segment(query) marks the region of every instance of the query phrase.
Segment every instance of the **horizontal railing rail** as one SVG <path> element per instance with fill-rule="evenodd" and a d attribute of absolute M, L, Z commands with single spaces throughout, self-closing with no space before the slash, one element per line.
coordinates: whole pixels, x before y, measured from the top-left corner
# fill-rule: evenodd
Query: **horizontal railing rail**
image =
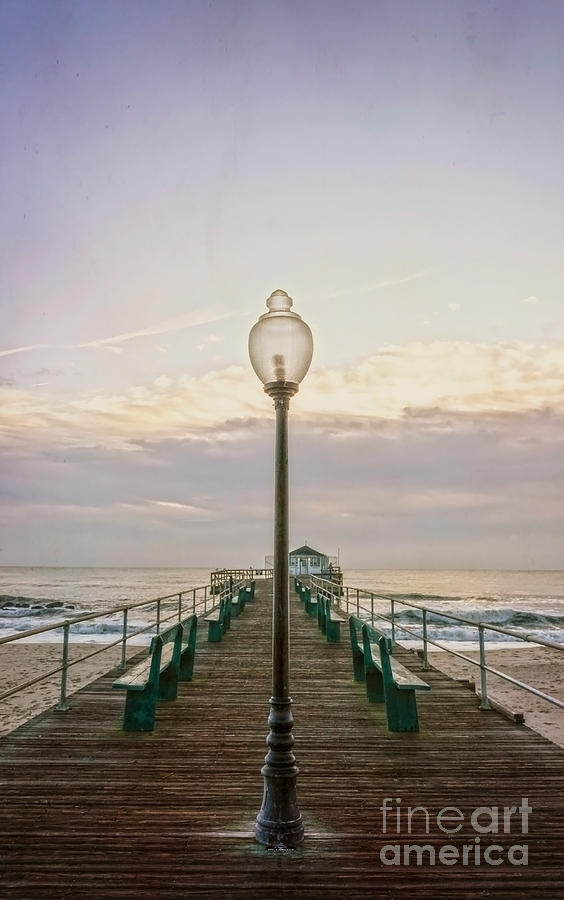
<path fill-rule="evenodd" d="M 501 626 L 471 619 L 411 601 L 403 600 L 388 594 L 383 595 L 366 589 L 349 586 L 338 587 L 331 581 L 315 576 L 311 576 L 312 587 L 327 597 L 341 609 L 348 614 L 350 610 L 350 592 L 353 591 L 353 605 L 359 618 L 361 611 L 368 614 L 373 625 L 375 617 L 386 621 L 391 625 L 392 641 L 395 642 L 395 631 L 399 630 L 410 635 L 423 643 L 423 667 L 428 670 L 428 644 L 449 653 L 480 669 L 480 705 L 482 709 L 489 709 L 491 704 L 488 698 L 487 673 L 494 675 L 511 684 L 526 691 L 564 710 L 564 701 L 540 690 L 502 671 L 487 665 L 485 632 L 490 631 L 503 634 L 520 640 L 564 652 L 564 644 L 539 637 L 527 632 L 523 633 Z M 460 623 L 477 629 L 479 660 L 474 659 L 444 644 L 428 637 L 428 614 Z M 422 611 L 421 633 L 397 621 L 395 609 L 396 604 Z M 390 615 L 374 610 L 374 601 L 390 602 Z M 366 600 L 363 605 L 361 599 Z"/>
<path fill-rule="evenodd" d="M 70 708 L 67 701 L 67 677 L 68 669 L 86 661 L 119 645 L 122 647 L 120 669 L 125 670 L 127 659 L 127 642 L 142 634 L 153 631 L 159 633 L 163 625 L 173 621 L 181 621 L 185 615 L 206 613 L 217 606 L 226 595 L 236 591 L 250 579 L 244 579 L 222 589 L 219 595 L 213 595 L 209 585 L 200 586 L 162 596 L 116 606 L 106 610 L 78 615 L 71 618 L 60 619 L 43 626 L 11 634 L 0 638 L 0 645 L 16 643 L 37 635 L 63 630 L 61 663 L 57 667 L 41 673 L 0 693 L 0 701 L 56 675 L 61 674 L 60 694 L 56 709 L 63 712 Z M 73 659 L 69 659 L 69 651 L 72 626 L 83 622 L 103 619 L 122 614 L 122 632 L 120 637 Z M 129 612 L 156 605 L 155 619 L 130 631 L 128 623 Z M 163 604 L 175 603 L 175 609 L 171 612 Z"/>

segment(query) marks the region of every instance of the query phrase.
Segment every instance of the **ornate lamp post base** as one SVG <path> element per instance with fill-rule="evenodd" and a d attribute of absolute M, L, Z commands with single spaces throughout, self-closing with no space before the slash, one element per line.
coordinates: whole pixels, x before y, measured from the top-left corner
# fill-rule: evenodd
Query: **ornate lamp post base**
<path fill-rule="evenodd" d="M 264 790 L 262 806 L 257 818 L 255 833 L 256 840 L 270 848 L 283 849 L 294 849 L 304 840 L 304 828 L 296 797 L 296 778 L 299 772 L 292 749 L 294 744 L 294 738 L 292 732 L 293 721 L 290 698 L 274 698 L 270 699 L 270 713 L 269 718 L 270 732 L 267 738 L 268 752 L 261 772 L 264 778 Z"/>

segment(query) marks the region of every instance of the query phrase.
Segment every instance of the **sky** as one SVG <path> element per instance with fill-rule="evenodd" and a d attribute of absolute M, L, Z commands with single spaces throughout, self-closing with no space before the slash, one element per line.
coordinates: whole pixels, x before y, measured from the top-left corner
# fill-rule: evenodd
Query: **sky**
<path fill-rule="evenodd" d="M 285 289 L 314 334 L 313 364 L 291 406 L 291 545 L 307 542 L 351 568 L 564 568 L 564 55 L 564 5 L 555 0 L 215 0 L 3 0 L 0 9 L 0 565 L 259 566 L 272 550 L 274 409 L 248 363 L 247 336 L 273 290 Z"/>

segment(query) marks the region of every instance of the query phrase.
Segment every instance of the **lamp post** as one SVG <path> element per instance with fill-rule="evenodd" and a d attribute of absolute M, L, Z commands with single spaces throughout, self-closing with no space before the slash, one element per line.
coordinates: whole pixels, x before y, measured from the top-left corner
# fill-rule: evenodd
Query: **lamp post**
<path fill-rule="evenodd" d="M 262 382 L 266 393 L 273 399 L 276 417 L 275 456 L 273 599 L 272 654 L 272 694 L 268 721 L 270 730 L 267 740 L 268 751 L 263 768 L 264 790 L 262 806 L 256 820 L 255 835 L 258 842 L 271 848 L 293 849 L 304 839 L 304 828 L 296 797 L 296 779 L 298 770 L 293 752 L 294 738 L 292 732 L 293 721 L 289 691 L 289 601 L 288 468 L 288 418 L 290 398 L 296 393 L 309 368 L 313 352 L 313 340 L 309 326 L 291 309 L 293 302 L 286 292 L 277 289 L 266 302 L 269 311 L 261 316 L 251 330 L 249 337 L 249 355 L 254 371 Z"/>

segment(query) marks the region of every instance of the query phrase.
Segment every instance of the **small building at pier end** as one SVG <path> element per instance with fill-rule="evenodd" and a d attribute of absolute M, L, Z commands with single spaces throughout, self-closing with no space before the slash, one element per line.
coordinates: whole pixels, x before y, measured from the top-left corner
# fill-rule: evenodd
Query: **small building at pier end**
<path fill-rule="evenodd" d="M 289 572 L 291 576 L 299 577 L 315 575 L 341 583 L 341 573 L 338 557 L 328 555 L 311 547 L 307 543 L 289 553 Z M 265 559 L 265 568 L 273 567 L 273 557 L 268 555 Z"/>

